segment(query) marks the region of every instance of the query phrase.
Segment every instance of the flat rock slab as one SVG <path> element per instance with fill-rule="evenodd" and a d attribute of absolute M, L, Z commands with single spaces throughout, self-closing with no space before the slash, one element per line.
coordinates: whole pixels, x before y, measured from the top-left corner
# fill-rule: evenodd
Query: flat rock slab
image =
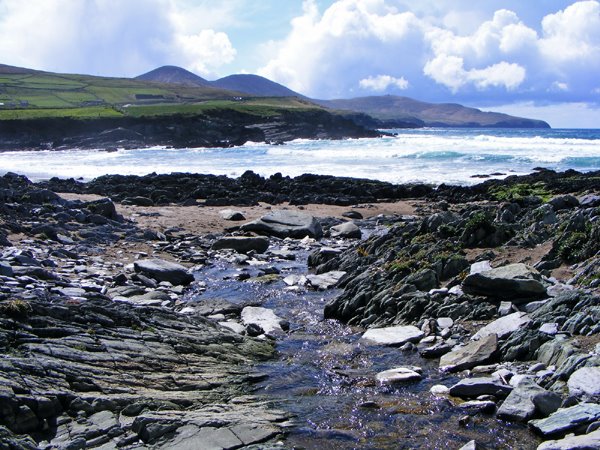
<path fill-rule="evenodd" d="M 278 332 L 284 332 L 280 325 L 282 318 L 278 317 L 272 310 L 265 308 L 248 306 L 243 309 L 241 313 L 241 319 L 243 324 L 246 325 L 254 324 L 260 326 L 266 335 L 271 335 Z"/>
<path fill-rule="evenodd" d="M 379 382 L 387 384 L 395 383 L 412 382 L 420 381 L 422 379 L 422 375 L 415 371 L 409 368 L 403 367 L 399 367 L 380 372 L 376 376 L 376 378 Z"/>
<path fill-rule="evenodd" d="M 289 237 L 294 238 L 303 238 L 307 236 L 317 239 L 321 238 L 323 234 L 321 226 L 317 219 L 312 216 L 299 212 L 282 210 L 280 211 L 275 211 L 249 223 L 243 224 L 240 228 L 241 230 L 255 232 L 283 238 Z"/>
<path fill-rule="evenodd" d="M 568 382 L 569 394 L 577 396 L 585 395 L 594 396 L 600 396 L 600 367 L 584 367 L 575 371 L 569 378 Z"/>
<path fill-rule="evenodd" d="M 548 441 L 544 442 L 537 447 L 537 450 L 581 450 L 600 449 L 600 430 L 597 430 L 585 435 L 564 437 L 565 439 Z"/>
<path fill-rule="evenodd" d="M 462 380 L 450 388 L 449 393 L 451 396 L 463 398 L 475 398 L 481 395 L 494 395 L 500 397 L 504 397 L 510 394 L 513 389 L 511 386 L 503 384 L 495 379 L 486 377 L 480 377 L 476 378 L 471 378 Z"/>
<path fill-rule="evenodd" d="M 360 239 L 362 235 L 360 228 L 352 222 L 347 222 L 331 227 L 330 232 L 331 237 L 338 237 L 350 239 Z"/>
<path fill-rule="evenodd" d="M 362 339 L 371 343 L 392 346 L 399 346 L 409 342 L 418 342 L 425 334 L 418 328 L 414 326 L 392 326 L 394 327 L 378 328 L 373 328 L 368 330 L 362 335 Z"/>
<path fill-rule="evenodd" d="M 546 436 L 563 435 L 579 426 L 588 424 L 600 420 L 600 404 L 586 403 L 582 403 L 568 408 L 561 408 L 547 418 L 543 419 L 529 421 L 530 427 L 541 435 Z"/>
<path fill-rule="evenodd" d="M 477 340 L 495 333 L 499 339 L 503 339 L 513 332 L 530 322 L 530 320 L 526 313 L 520 312 L 516 312 L 500 318 L 486 325 L 471 337 L 472 340 Z"/>
<path fill-rule="evenodd" d="M 223 237 L 214 242 L 212 246 L 212 250 L 218 250 L 229 249 L 234 250 L 239 253 L 247 253 L 251 251 L 258 253 L 263 253 L 269 248 L 269 239 L 265 237 L 255 237 L 233 236 L 226 237 Z"/>
<path fill-rule="evenodd" d="M 147 259 L 134 262 L 134 268 L 136 272 L 140 272 L 145 275 L 158 281 L 167 281 L 174 285 L 186 285 L 192 282 L 194 278 L 185 267 L 173 262 L 157 259 Z"/>
<path fill-rule="evenodd" d="M 516 263 L 481 272 L 471 274 L 466 277 L 462 284 L 463 291 L 468 294 L 488 296 L 489 297 L 505 297 L 509 298 L 513 301 L 521 299 L 538 298 L 546 295 L 546 287 L 542 282 L 542 275 L 534 268 L 521 263 Z"/>
<path fill-rule="evenodd" d="M 496 351 L 498 346 L 498 340 L 496 334 L 490 334 L 477 341 L 473 341 L 464 346 L 456 347 L 451 351 L 443 355 L 440 360 L 440 369 L 451 372 L 472 368 L 488 361 Z"/>
<path fill-rule="evenodd" d="M 306 275 L 306 279 L 307 279 L 310 286 L 316 289 L 325 290 L 334 287 L 346 273 L 345 271 L 331 271 L 322 274 L 316 275 Z"/>

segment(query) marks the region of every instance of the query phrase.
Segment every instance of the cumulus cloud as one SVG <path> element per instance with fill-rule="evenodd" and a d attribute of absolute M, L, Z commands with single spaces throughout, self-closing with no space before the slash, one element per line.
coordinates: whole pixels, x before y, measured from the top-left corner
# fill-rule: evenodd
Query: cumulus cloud
<path fill-rule="evenodd" d="M 74 0 L 0 0 L 0 53 L 3 63 L 54 71 L 134 76 L 163 64 L 178 64 L 207 75 L 217 67 L 230 62 L 235 56 L 235 50 L 226 34 L 209 28 L 193 29 L 188 21 L 181 20 L 183 13 L 176 3 L 169 0 Z"/>
<path fill-rule="evenodd" d="M 366 78 L 359 81 L 359 86 L 364 89 L 375 91 L 384 91 L 391 87 L 394 87 L 398 89 L 403 90 L 408 89 L 409 83 L 404 77 L 396 78 L 389 75 L 378 75 L 376 76 L 370 76 Z"/>
<path fill-rule="evenodd" d="M 402 87 L 408 94 L 431 100 L 447 99 L 449 95 L 467 99 L 490 98 L 505 101 L 512 98 L 537 100 L 554 96 L 559 100 L 583 101 L 597 85 L 600 68 L 600 2 L 596 0 L 573 2 L 560 10 L 550 11 L 531 23 L 525 23 L 516 11 L 500 7 L 482 19 L 481 11 L 473 13 L 479 6 L 467 1 L 457 1 L 452 5 L 463 10 L 449 12 L 433 2 L 426 2 L 431 8 L 419 8 L 401 0 L 338 0 L 321 12 L 313 0 L 305 0 L 303 14 L 291 21 L 291 30 L 285 39 L 273 45 L 276 52 L 260 70 L 260 74 L 288 85 L 305 94 L 320 97 L 350 96 L 359 94 L 354 87 L 386 92 Z M 401 74 L 409 83 L 392 83 L 393 74 L 374 77 L 372 73 Z M 467 26 L 462 26 L 460 11 L 465 11 Z"/>

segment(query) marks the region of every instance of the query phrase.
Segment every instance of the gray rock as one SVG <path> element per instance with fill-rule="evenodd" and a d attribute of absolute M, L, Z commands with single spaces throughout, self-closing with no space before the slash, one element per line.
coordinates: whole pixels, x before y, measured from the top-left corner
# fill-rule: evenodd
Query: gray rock
<path fill-rule="evenodd" d="M 468 294 L 489 296 L 490 297 L 510 297 L 513 302 L 527 298 L 534 298 L 542 296 L 546 294 L 546 288 L 542 281 L 542 276 L 538 271 L 531 267 L 521 263 L 516 263 L 473 274 L 468 275 L 465 279 L 462 284 L 463 291 Z"/>
<path fill-rule="evenodd" d="M 331 227 L 330 232 L 331 237 L 338 237 L 350 239 L 360 239 L 362 235 L 360 228 L 352 222 L 345 222 L 341 224 Z"/>
<path fill-rule="evenodd" d="M 225 220 L 233 221 L 237 221 L 246 220 L 246 218 L 242 212 L 237 210 L 227 209 L 219 211 L 220 216 Z"/>
<path fill-rule="evenodd" d="M 513 388 L 498 381 L 492 378 L 484 377 L 463 379 L 449 389 L 449 393 L 451 396 L 463 398 L 475 398 L 482 395 L 492 395 L 502 397 L 509 395 Z"/>
<path fill-rule="evenodd" d="M 557 334 L 559 330 L 558 323 L 553 322 L 555 323 L 545 323 L 540 326 L 539 331 L 541 332 L 552 336 Z"/>
<path fill-rule="evenodd" d="M 378 328 L 373 328 L 368 330 L 363 334 L 361 339 L 376 344 L 395 346 L 400 346 L 408 342 L 418 342 L 425 334 L 418 328 L 414 326 L 392 326 L 394 327 Z"/>
<path fill-rule="evenodd" d="M 447 353 L 440 358 L 440 369 L 452 372 L 472 368 L 489 360 L 497 349 L 498 345 L 498 340 L 496 334 L 491 334 L 477 341 L 473 341 L 464 346 L 454 348 L 451 352 Z"/>
<path fill-rule="evenodd" d="M 437 275 L 435 271 L 431 269 L 423 269 L 406 277 L 403 283 L 414 285 L 418 290 L 423 291 L 428 291 L 437 287 L 438 283 Z"/>
<path fill-rule="evenodd" d="M 193 275 L 190 274 L 185 267 L 175 263 L 159 259 L 148 259 L 134 262 L 134 268 L 136 271 L 141 273 L 160 282 L 165 281 L 169 282 L 174 285 L 185 285 L 191 283 L 194 279 Z"/>
<path fill-rule="evenodd" d="M 500 419 L 525 422 L 530 419 L 538 412 L 534 398 L 538 398 L 537 403 L 543 407 L 547 415 L 555 411 L 560 405 L 562 400 L 560 396 L 554 393 L 547 391 L 528 378 L 518 384 L 508 396 L 498 410 L 497 415 Z"/>
<path fill-rule="evenodd" d="M 543 436 L 563 435 L 572 430 L 582 425 L 587 425 L 595 421 L 600 419 L 600 405 L 591 403 L 582 403 L 580 404 L 566 408 L 561 408 L 546 418 L 537 420 L 531 420 L 529 423 L 530 427 Z"/>
<path fill-rule="evenodd" d="M 241 313 L 241 319 L 243 324 L 247 326 L 250 325 L 256 325 L 260 327 L 266 335 L 273 335 L 279 332 L 283 332 L 281 325 L 282 318 L 277 316 L 272 310 L 265 308 L 248 306 L 243 309 Z"/>
<path fill-rule="evenodd" d="M 2 276 L 13 277 L 14 273 L 12 268 L 10 264 L 4 261 L 0 261 L 0 276 Z"/>
<path fill-rule="evenodd" d="M 493 269 L 492 268 L 492 267 L 489 260 L 483 260 L 485 261 L 481 261 L 473 263 L 470 268 L 470 275 L 488 271 Z"/>
<path fill-rule="evenodd" d="M 376 378 L 380 382 L 386 384 L 421 381 L 422 375 L 416 371 L 410 368 L 402 367 L 397 368 L 391 369 L 381 372 L 377 373 Z"/>
<path fill-rule="evenodd" d="M 255 237 L 233 236 L 223 237 L 214 242 L 212 246 L 212 250 L 232 249 L 239 253 L 248 253 L 250 250 L 258 253 L 263 253 L 269 248 L 269 239 L 265 237 Z"/>
<path fill-rule="evenodd" d="M 502 301 L 498 309 L 498 313 L 500 317 L 506 316 L 512 313 L 513 311 L 513 306 L 511 302 L 506 301 Z"/>
<path fill-rule="evenodd" d="M 575 371 L 570 377 L 567 384 L 569 389 L 569 394 L 577 396 L 600 396 L 600 367 L 584 367 Z"/>
<path fill-rule="evenodd" d="M 553 440 L 544 442 L 537 447 L 537 450 L 585 450 L 600 449 L 600 429 L 587 434 L 576 436 L 569 436 L 559 440 Z"/>
<path fill-rule="evenodd" d="M 591 194 L 587 194 L 587 195 L 582 196 L 579 200 L 581 206 L 585 208 L 597 207 L 600 206 L 600 195 Z"/>
<path fill-rule="evenodd" d="M 275 211 L 256 220 L 242 225 L 240 230 L 255 232 L 284 238 L 288 237 L 295 238 L 303 238 L 307 236 L 317 239 L 321 238 L 323 234 L 320 223 L 313 217 L 309 215 L 294 211 L 279 210 L 281 211 Z"/>
<path fill-rule="evenodd" d="M 516 312 L 503 317 L 502 317 L 490 323 L 482 328 L 470 338 L 473 340 L 477 340 L 492 334 L 497 334 L 498 339 L 502 339 L 523 326 L 530 322 L 530 320 L 526 313 L 520 312 Z"/>
<path fill-rule="evenodd" d="M 475 440 L 472 440 L 470 441 L 459 449 L 460 450 L 478 450 L 482 447 L 478 445 Z"/>
<path fill-rule="evenodd" d="M 313 274 L 306 275 L 309 285 L 315 289 L 324 290 L 334 287 L 347 272 L 341 271 L 331 271 L 318 275 L 311 275 Z"/>

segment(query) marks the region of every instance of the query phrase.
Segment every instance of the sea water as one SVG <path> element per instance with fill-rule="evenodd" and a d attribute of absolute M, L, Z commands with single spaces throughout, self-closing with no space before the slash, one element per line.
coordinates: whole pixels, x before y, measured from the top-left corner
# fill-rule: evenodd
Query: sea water
<path fill-rule="evenodd" d="M 143 175 L 150 173 L 184 172 L 223 175 L 237 177 L 248 169 L 266 177 L 278 172 L 284 175 L 295 176 L 308 173 L 376 179 L 396 183 L 416 182 L 460 184 L 466 185 L 480 182 L 482 177 L 502 178 L 509 175 L 530 173 L 538 167 L 560 170 L 573 169 L 584 172 L 600 169 L 600 129 L 441 129 L 430 128 L 413 130 L 385 130 L 396 135 L 379 138 L 339 140 L 297 140 L 281 145 L 254 143 L 232 148 L 163 148 L 123 149 L 113 152 L 99 150 L 23 151 L 0 153 L 0 173 L 11 171 L 28 176 L 32 181 L 53 177 L 91 179 L 104 174 L 120 174 Z"/>

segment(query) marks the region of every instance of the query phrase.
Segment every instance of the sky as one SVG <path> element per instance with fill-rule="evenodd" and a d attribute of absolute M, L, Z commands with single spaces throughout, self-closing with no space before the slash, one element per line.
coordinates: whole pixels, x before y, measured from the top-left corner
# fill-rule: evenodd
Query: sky
<path fill-rule="evenodd" d="M 210 80 L 235 73 L 257 73 L 312 98 L 344 98 L 385 94 L 402 95 L 430 102 L 450 102 L 546 120 L 554 127 L 600 128 L 600 0 L 406 0 L 0 0 L 0 63 L 56 72 L 132 77 L 166 64 L 181 66 Z"/>

